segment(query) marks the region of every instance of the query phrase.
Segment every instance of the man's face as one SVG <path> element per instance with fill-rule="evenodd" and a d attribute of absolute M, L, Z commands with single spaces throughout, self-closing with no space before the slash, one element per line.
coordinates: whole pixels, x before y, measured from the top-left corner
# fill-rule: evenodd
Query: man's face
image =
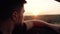
<path fill-rule="evenodd" d="M 15 18 L 15 22 L 18 24 L 22 24 L 23 22 L 23 13 L 25 12 L 24 9 L 24 5 L 23 3 L 22 7 L 18 8 L 20 7 L 16 8 L 17 10 L 15 15 L 16 17 Z"/>
<path fill-rule="evenodd" d="M 24 19 L 23 18 L 23 14 L 25 11 L 24 12 L 24 7 L 22 7 L 18 15 L 18 23 L 22 24 Z"/>
<path fill-rule="evenodd" d="M 15 22 L 15 24 L 22 24 L 23 22 L 23 13 L 25 12 L 24 9 L 24 4 L 22 8 L 17 8 L 15 15 L 17 17 L 14 18 Z"/>

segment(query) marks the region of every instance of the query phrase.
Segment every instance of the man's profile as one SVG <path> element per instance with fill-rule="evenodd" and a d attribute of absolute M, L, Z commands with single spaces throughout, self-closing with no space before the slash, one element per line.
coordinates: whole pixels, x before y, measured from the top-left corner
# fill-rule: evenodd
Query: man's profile
<path fill-rule="evenodd" d="M 0 0 L 0 31 L 4 34 L 11 34 L 12 31 L 14 27 L 14 25 L 18 25 L 18 24 L 22 23 L 23 16 L 24 10 L 24 4 L 27 2 L 24 0 Z"/>

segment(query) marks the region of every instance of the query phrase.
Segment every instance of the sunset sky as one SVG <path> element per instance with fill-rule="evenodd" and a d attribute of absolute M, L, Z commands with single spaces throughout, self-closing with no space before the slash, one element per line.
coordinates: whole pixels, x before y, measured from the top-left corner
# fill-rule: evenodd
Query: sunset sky
<path fill-rule="evenodd" d="M 52 0 L 25 0 L 28 2 L 24 5 L 25 11 L 24 15 L 26 16 L 27 15 L 45 15 L 48 14 L 46 15 L 53 14 L 60 14 L 60 3 L 56 1 Z"/>

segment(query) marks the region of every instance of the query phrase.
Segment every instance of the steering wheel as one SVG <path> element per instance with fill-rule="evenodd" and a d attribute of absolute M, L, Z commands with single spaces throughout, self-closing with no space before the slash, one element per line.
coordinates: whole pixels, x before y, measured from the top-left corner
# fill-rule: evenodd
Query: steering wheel
<path fill-rule="evenodd" d="M 59 33 L 51 28 L 47 26 L 42 26 L 44 27 L 34 27 L 27 31 L 28 34 L 60 34 L 60 33 Z M 30 21 L 34 22 L 31 20 L 30 20 Z M 35 21 L 36 21 L 36 20 L 35 19 Z"/>

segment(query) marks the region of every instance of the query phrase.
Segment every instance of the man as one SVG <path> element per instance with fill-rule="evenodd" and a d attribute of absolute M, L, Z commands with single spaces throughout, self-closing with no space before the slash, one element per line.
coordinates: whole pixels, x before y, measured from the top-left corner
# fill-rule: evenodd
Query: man
<path fill-rule="evenodd" d="M 14 26 L 17 25 L 21 25 L 22 27 L 23 18 L 24 8 L 24 4 L 27 2 L 24 0 L 0 0 L 0 31 L 4 34 L 12 34 L 13 29 L 14 31 Z"/>
<path fill-rule="evenodd" d="M 30 28 L 32 28 L 32 27 L 42 27 L 46 25 L 44 22 L 38 22 L 36 21 L 36 22 L 31 22 L 31 23 L 28 22 L 28 23 L 26 22 L 23 23 L 24 4 L 27 2 L 25 0 L 0 0 L 0 34 L 16 34 L 20 32 L 20 33 L 25 33 L 25 30 L 29 30 Z M 36 22 L 37 22 L 37 23 Z"/>
<path fill-rule="evenodd" d="M 4 34 L 12 34 L 12 31 L 14 27 L 14 25 L 18 25 L 18 24 L 22 23 L 22 21 L 24 10 L 24 4 L 27 2 L 24 0 L 0 0 L 0 31 Z"/>

